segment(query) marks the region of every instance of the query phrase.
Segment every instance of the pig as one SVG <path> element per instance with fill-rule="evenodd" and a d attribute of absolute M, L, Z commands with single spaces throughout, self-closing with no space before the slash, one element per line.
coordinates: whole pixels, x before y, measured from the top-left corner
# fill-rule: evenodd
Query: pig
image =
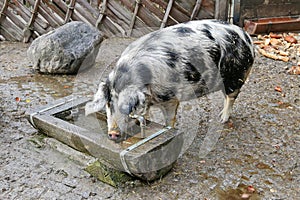
<path fill-rule="evenodd" d="M 105 81 L 100 83 L 97 91 L 92 101 L 87 103 L 85 107 L 86 115 L 105 109 L 107 114 L 108 136 L 111 140 L 117 141 L 124 137 L 127 131 L 128 125 L 132 115 L 142 116 L 146 116 L 151 106 L 158 106 L 162 111 L 166 126 L 174 127 L 179 102 L 198 98 L 209 93 L 221 90 L 224 95 L 224 105 L 223 109 L 220 113 L 220 122 L 224 123 L 228 121 L 232 110 L 233 105 L 239 93 L 241 88 L 248 76 L 254 61 L 255 54 L 251 37 L 241 28 L 223 21 L 215 20 L 195 20 L 170 26 L 150 33 L 141 37 L 133 42 L 124 50 L 116 64 L 115 68 L 112 70 Z"/>

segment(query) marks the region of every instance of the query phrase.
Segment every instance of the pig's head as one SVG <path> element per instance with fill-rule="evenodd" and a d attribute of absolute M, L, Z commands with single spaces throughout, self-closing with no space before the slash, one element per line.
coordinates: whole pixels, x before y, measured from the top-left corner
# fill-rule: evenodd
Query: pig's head
<path fill-rule="evenodd" d="M 94 97 L 93 101 L 87 103 L 85 107 L 85 114 L 88 115 L 105 109 L 107 115 L 108 135 L 109 139 L 113 140 L 117 142 L 123 139 L 127 132 L 129 120 L 133 120 L 128 116 L 140 107 L 143 107 L 145 100 L 145 94 L 134 86 L 130 87 L 124 87 L 124 89 L 118 93 L 112 88 L 109 83 L 101 82 L 99 86 L 98 90 Z"/>

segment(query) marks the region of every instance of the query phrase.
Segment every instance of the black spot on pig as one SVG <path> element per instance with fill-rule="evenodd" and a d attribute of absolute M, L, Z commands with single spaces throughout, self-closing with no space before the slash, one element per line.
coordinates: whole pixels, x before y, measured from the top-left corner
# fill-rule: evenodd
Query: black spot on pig
<path fill-rule="evenodd" d="M 251 66 L 253 63 L 254 59 L 251 53 L 250 48 L 246 43 L 235 31 L 226 28 L 227 34 L 224 36 L 229 43 L 225 47 L 225 52 L 226 56 L 221 57 L 220 69 L 220 73 L 224 81 L 225 91 L 227 95 L 242 87 L 243 84 L 244 83 L 238 80 L 244 80 L 246 72 Z"/>
<path fill-rule="evenodd" d="M 150 69 L 144 64 L 139 64 L 137 68 L 137 79 L 138 77 L 143 84 L 144 84 L 143 86 L 150 84 L 151 84 L 152 80 L 152 73 Z"/>
<path fill-rule="evenodd" d="M 176 33 L 180 36 L 184 36 L 182 37 L 188 36 L 193 33 L 194 33 L 196 32 L 191 29 L 192 28 L 186 27 L 177 27 L 179 28 L 175 28 Z"/>
<path fill-rule="evenodd" d="M 193 64 L 189 62 L 188 61 L 185 65 L 184 77 L 190 82 L 195 83 L 201 80 L 201 75 Z"/>
<path fill-rule="evenodd" d="M 173 89 L 162 92 L 164 93 L 156 94 L 158 98 L 159 99 L 163 101 L 168 101 L 172 99 L 174 99 L 175 95 L 175 88 L 173 88 Z"/>
<path fill-rule="evenodd" d="M 129 67 L 127 65 L 123 64 L 118 68 L 119 73 L 120 72 L 123 73 L 127 73 L 129 71 Z"/>
<path fill-rule="evenodd" d="M 172 51 L 167 51 L 166 54 L 167 60 L 166 58 L 166 63 L 169 67 L 174 68 L 176 67 L 176 63 L 178 63 L 179 57 L 179 56 L 176 52 Z"/>
<path fill-rule="evenodd" d="M 245 38 L 247 42 L 247 43 L 251 45 L 252 43 L 251 39 L 250 38 L 246 33 L 247 32 L 243 32 Z"/>
<path fill-rule="evenodd" d="M 213 44 L 208 50 L 207 48 L 207 53 L 208 51 L 209 55 L 212 59 L 216 66 L 219 66 L 221 55 L 221 49 L 219 45 L 217 44 Z"/>
<path fill-rule="evenodd" d="M 212 41 L 215 41 L 215 39 L 212 35 L 211 31 L 209 30 L 211 30 L 211 26 L 210 26 L 206 24 L 204 25 L 205 27 L 206 28 L 201 30 L 207 38 L 208 38 Z"/>
<path fill-rule="evenodd" d="M 113 82 L 113 85 L 112 85 L 116 92 L 119 93 L 128 85 L 130 85 L 132 82 L 132 77 L 131 79 L 132 72 L 130 71 L 128 66 L 124 64 L 122 64 L 117 68 Z"/>

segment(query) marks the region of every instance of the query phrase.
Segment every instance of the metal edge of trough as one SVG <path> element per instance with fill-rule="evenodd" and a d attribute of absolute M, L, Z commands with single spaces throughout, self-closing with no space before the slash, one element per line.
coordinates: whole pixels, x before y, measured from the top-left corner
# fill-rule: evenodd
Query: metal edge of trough
<path fill-rule="evenodd" d="M 300 29 L 300 18 L 292 17 L 272 17 L 270 18 L 250 19 L 248 19 L 244 20 L 244 28 L 250 35 L 266 33 L 273 32 L 283 32 L 290 31 L 288 32 L 299 31 Z"/>
<path fill-rule="evenodd" d="M 115 169 L 124 172 L 129 171 L 126 170 L 120 158 L 120 154 L 125 148 L 106 138 L 106 136 L 69 123 L 52 115 L 86 103 L 90 99 L 86 98 L 76 98 L 69 96 L 58 100 L 46 106 L 43 106 L 26 112 L 26 116 L 31 124 L 48 136 L 52 137 L 65 144 L 75 149 L 105 161 Z M 183 143 L 182 133 L 180 133 L 174 129 L 170 129 L 162 136 L 167 141 L 153 148 L 160 138 L 154 138 L 148 142 L 150 148 L 147 148 L 147 145 L 143 145 L 126 154 L 126 162 L 132 175 L 140 178 L 149 181 L 159 178 L 165 174 L 170 170 L 180 154 L 180 150 Z M 155 165 L 163 165 L 158 170 Z M 141 150 L 145 152 L 144 154 L 140 154 Z M 142 160 L 145 162 L 140 162 Z"/>

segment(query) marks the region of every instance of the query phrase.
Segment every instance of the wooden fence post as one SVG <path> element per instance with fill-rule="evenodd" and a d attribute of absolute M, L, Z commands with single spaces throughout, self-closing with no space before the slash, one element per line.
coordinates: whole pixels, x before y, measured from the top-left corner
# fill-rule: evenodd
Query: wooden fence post
<path fill-rule="evenodd" d="M 40 2 L 40 0 L 36 0 L 35 4 L 34 5 L 34 9 L 33 9 L 31 17 L 26 27 L 24 28 L 23 33 L 23 42 L 26 43 L 28 42 L 32 34 L 34 27 L 33 29 L 33 24 L 36 18 L 38 13 L 38 9 Z"/>
<path fill-rule="evenodd" d="M 75 7 L 76 0 L 71 0 L 71 1 L 68 6 L 68 8 L 64 22 L 65 25 L 67 22 L 69 22 L 71 16 L 74 10 L 74 5 Z"/>
<path fill-rule="evenodd" d="M 226 21 L 228 17 L 227 14 L 228 16 L 228 6 L 229 2 L 228 1 L 230 0 L 216 0 L 215 5 L 215 11 L 214 18 L 216 19 L 220 19 Z"/>
<path fill-rule="evenodd" d="M 199 12 L 201 6 L 202 0 L 197 0 L 197 1 L 194 7 L 193 11 L 191 15 L 190 20 L 192 20 L 196 17 L 194 16 L 197 16 Z"/>
<path fill-rule="evenodd" d="M 1 22 L 1 21 L 5 19 L 6 18 L 5 11 L 6 10 L 8 6 L 9 0 L 5 0 L 4 4 L 0 12 L 0 24 Z"/>
<path fill-rule="evenodd" d="M 130 24 L 130 28 L 128 34 L 128 36 L 131 36 L 132 32 L 135 22 L 138 11 L 141 4 L 141 0 L 136 0 L 135 10 L 134 11 Z"/>
<path fill-rule="evenodd" d="M 170 12 L 172 8 L 174 0 L 173 2 L 173 0 L 169 0 L 169 2 L 167 6 L 163 20 L 161 24 L 160 29 L 164 28 L 169 16 Z"/>
<path fill-rule="evenodd" d="M 107 5 L 107 1 L 109 0 L 104 0 L 101 5 L 100 14 L 98 17 L 97 22 L 96 20 L 95 28 L 96 26 L 99 30 L 102 21 L 106 15 Z"/>

